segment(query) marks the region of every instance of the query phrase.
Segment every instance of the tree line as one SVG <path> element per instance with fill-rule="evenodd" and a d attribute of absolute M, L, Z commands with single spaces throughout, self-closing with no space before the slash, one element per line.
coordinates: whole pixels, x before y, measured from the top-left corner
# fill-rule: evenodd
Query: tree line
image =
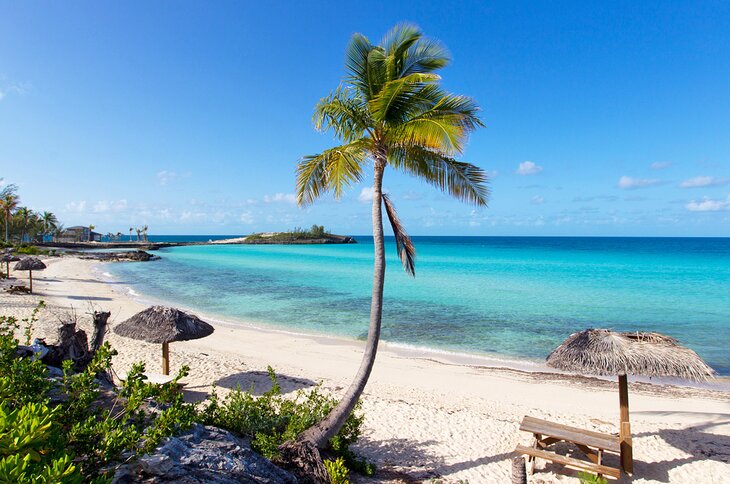
<path fill-rule="evenodd" d="M 57 237 L 65 230 L 54 213 L 47 211 L 34 211 L 21 204 L 17 186 L 13 184 L 9 184 L 0 189 L 0 210 L 2 217 L 4 240 L 6 244 L 14 242 L 18 243 L 38 241 L 42 241 L 45 237 Z"/>

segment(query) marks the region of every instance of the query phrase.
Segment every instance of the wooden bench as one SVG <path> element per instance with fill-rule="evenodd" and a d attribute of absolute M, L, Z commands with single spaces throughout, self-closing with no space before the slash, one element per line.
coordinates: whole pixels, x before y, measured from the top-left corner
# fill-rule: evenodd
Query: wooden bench
<path fill-rule="evenodd" d="M 528 460 L 533 470 L 535 458 L 540 458 L 581 470 L 611 477 L 618 479 L 620 475 L 620 469 L 605 466 L 602 461 L 604 452 L 620 453 L 620 447 L 618 437 L 556 423 L 532 417 L 525 416 L 520 426 L 520 430 L 532 433 L 534 437 L 532 447 L 518 445 L 515 452 L 528 455 Z M 545 449 L 560 440 L 574 444 L 588 457 L 589 461 L 585 461 L 557 454 Z"/>
<path fill-rule="evenodd" d="M 581 471 L 586 471 L 594 473 L 600 476 L 604 475 L 617 479 L 620 477 L 620 470 L 615 468 L 558 454 L 545 450 L 536 449 L 532 447 L 518 445 L 514 451 L 519 454 L 526 455 L 532 458 L 540 458 L 547 460 Z"/>
<path fill-rule="evenodd" d="M 27 286 L 23 285 L 11 285 L 6 290 L 6 292 L 13 294 L 20 293 L 30 294 L 30 290 Z"/>

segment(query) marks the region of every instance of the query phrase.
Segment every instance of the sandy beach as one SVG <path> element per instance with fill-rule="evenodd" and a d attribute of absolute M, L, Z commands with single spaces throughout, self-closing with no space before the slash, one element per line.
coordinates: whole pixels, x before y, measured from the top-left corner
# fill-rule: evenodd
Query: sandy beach
<path fill-rule="evenodd" d="M 460 363 L 437 355 L 416 355 L 383 344 L 364 396 L 365 432 L 356 449 L 361 455 L 408 482 L 440 479 L 444 482 L 467 481 L 471 483 L 509 482 L 512 451 L 518 443 L 529 444 L 530 436 L 517 430 L 522 416 L 529 415 L 602 432 L 617 433 L 618 399 L 616 384 L 612 381 Z M 189 400 L 203 400 L 214 383 L 223 391 L 239 384 L 263 393 L 268 387 L 266 367 L 270 364 L 280 376 L 283 389 L 288 392 L 320 383 L 337 397 L 347 385 L 359 366 L 362 346 L 358 341 L 301 335 L 259 328 L 241 322 L 237 325 L 216 323 L 216 332 L 206 339 L 170 345 L 172 371 L 185 364 L 191 368 L 185 392 Z M 625 482 L 650 483 L 730 483 L 730 393 L 720 390 L 728 385 L 723 380 L 716 390 L 635 383 L 630 385 L 635 465 L 635 476 Z M 88 312 L 93 308 L 111 311 L 113 326 L 146 307 L 141 295 L 130 295 L 125 281 L 104 281 L 102 262 L 65 257 L 45 259 L 48 269 L 34 275 L 34 295 L 0 295 L 0 314 L 27 316 L 41 298 L 47 305 L 33 334 L 53 340 L 58 322 L 74 312 L 82 329 L 90 328 Z M 116 372 L 125 372 L 134 361 L 144 361 L 150 371 L 160 371 L 160 346 L 122 338 L 109 331 L 107 338 L 119 353 L 114 362 Z M 538 468 L 532 482 L 578 482 L 572 471 L 538 461 Z M 605 462 L 616 466 L 617 458 L 610 455 Z"/>

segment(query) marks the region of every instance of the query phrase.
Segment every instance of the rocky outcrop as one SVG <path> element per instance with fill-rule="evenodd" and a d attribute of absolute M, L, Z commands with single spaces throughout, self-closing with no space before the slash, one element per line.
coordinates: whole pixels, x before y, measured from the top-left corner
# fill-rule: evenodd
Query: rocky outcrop
<path fill-rule="evenodd" d="M 81 258 L 99 260 L 109 262 L 132 261 L 134 262 L 156 260 L 160 257 L 141 250 L 136 250 L 134 251 L 106 252 L 81 252 L 73 254 L 77 255 Z"/>
<path fill-rule="evenodd" d="M 278 484 L 296 484 L 297 480 L 293 475 L 283 470 L 252 450 L 245 441 L 222 429 L 196 424 L 188 431 L 176 437 L 166 439 L 152 454 L 144 456 L 135 462 L 122 466 L 115 474 L 113 483 L 163 483 L 172 482 L 185 484 L 206 483 L 231 484 L 235 483 Z"/>

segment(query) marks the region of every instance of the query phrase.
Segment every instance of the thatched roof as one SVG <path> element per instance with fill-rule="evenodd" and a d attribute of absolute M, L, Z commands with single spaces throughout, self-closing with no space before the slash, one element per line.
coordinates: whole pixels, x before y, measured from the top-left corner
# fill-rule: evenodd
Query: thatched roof
<path fill-rule="evenodd" d="M 119 335 L 153 343 L 167 343 L 202 338 L 212 334 L 214 330 L 212 326 L 197 317 L 174 308 L 159 306 L 153 306 L 138 313 L 115 327 L 114 332 Z"/>
<path fill-rule="evenodd" d="M 3 262 L 13 262 L 21 260 L 20 257 L 14 255 L 10 253 L 4 253 L 1 258 L 0 256 L 0 261 Z"/>
<path fill-rule="evenodd" d="M 39 259 L 35 257 L 27 257 L 22 259 L 14 266 L 14 270 L 26 271 L 29 270 L 42 270 L 46 268 L 46 265 Z"/>
<path fill-rule="evenodd" d="M 677 377 L 699 381 L 707 381 L 715 372 L 693 350 L 679 345 L 676 339 L 658 333 L 642 332 L 633 332 L 621 333 L 603 329 L 588 329 L 571 335 L 547 357 L 547 365 L 560 369 L 585 374 L 605 375 L 640 375 L 652 377 Z"/>

